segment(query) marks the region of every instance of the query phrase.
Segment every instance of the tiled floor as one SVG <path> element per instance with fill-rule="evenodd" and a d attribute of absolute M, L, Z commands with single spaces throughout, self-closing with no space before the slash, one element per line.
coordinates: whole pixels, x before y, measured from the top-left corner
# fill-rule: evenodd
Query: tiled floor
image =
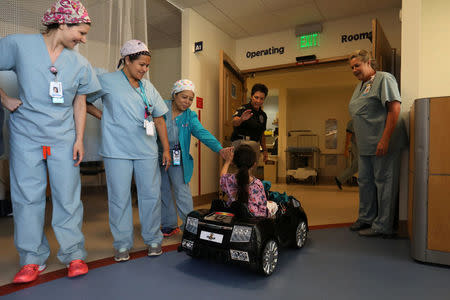
<path fill-rule="evenodd" d="M 344 187 L 344 191 L 340 191 L 333 185 L 319 185 L 315 186 L 290 184 L 274 184 L 271 190 L 282 192 L 286 191 L 288 195 L 292 195 L 301 201 L 308 215 L 310 225 L 319 225 L 343 223 L 353 222 L 357 216 L 358 200 L 358 187 Z M 113 256 L 112 237 L 109 230 L 106 192 L 97 192 L 83 195 L 82 199 L 84 204 L 85 212 L 83 231 L 85 235 L 88 256 L 86 261 L 94 261 L 99 259 Z M 13 218 L 0 218 L 0 286 L 11 282 L 14 275 L 19 269 L 19 258 L 14 246 L 13 235 Z M 51 217 L 51 203 L 47 207 L 47 217 L 45 229 L 52 251 L 47 263 L 48 267 L 46 272 L 57 270 L 65 267 L 56 258 L 58 245 L 50 225 Z M 145 250 L 145 245 L 140 235 L 140 228 L 138 214 L 136 206 L 134 210 L 135 243 L 133 251 Z M 181 234 L 165 239 L 163 245 L 179 243 Z"/>

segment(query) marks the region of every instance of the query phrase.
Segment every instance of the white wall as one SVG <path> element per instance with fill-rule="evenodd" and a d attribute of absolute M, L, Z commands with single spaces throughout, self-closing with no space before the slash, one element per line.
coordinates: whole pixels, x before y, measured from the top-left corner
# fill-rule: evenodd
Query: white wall
<path fill-rule="evenodd" d="M 218 122 L 219 108 L 219 53 L 222 48 L 233 60 L 235 56 L 235 41 L 229 36 L 191 9 L 185 9 L 182 13 L 182 53 L 181 57 L 182 69 L 182 77 L 192 80 L 196 86 L 196 96 L 204 99 L 203 108 L 201 111 L 201 122 L 204 127 L 217 137 L 219 136 L 219 126 Z M 218 162 L 219 156 L 211 151 L 206 146 L 202 145 L 201 158 L 201 189 L 200 194 L 198 188 L 198 149 L 195 145 L 197 141 L 194 137 L 191 146 L 191 154 L 194 158 L 194 174 L 190 185 L 193 195 L 206 194 L 218 191 Z M 195 54 L 193 52 L 194 43 L 198 41 L 203 41 L 203 51 Z M 191 108 L 197 112 L 195 100 Z"/>
<path fill-rule="evenodd" d="M 450 63 L 449 59 L 450 47 L 450 19 L 448 14 L 450 11 L 450 1 L 446 0 L 422 0 L 421 19 L 421 52 L 419 55 L 421 59 L 420 64 L 421 67 L 419 81 L 419 97 L 450 96 Z"/>
<path fill-rule="evenodd" d="M 401 62 L 402 66 L 401 73 L 401 82 L 402 110 L 406 119 L 415 99 L 429 97 L 446 96 L 450 96 L 450 61 L 447 54 L 450 53 L 450 40 L 448 39 L 450 27 L 450 20 L 447 15 L 450 10 L 450 2 L 447 0 L 404 0 L 402 4 L 402 42 L 403 48 Z M 407 180 L 401 183 L 400 189 L 406 196 L 400 198 L 400 219 L 407 219 Z M 406 165 L 401 174 L 408 172 Z"/>
<path fill-rule="evenodd" d="M 419 95 L 419 91 L 421 83 L 419 76 L 422 67 L 421 42 L 422 37 L 421 26 L 421 0 L 409 0 L 403 2 L 401 16 L 402 14 L 402 43 L 404 50 L 402 53 L 401 62 L 402 67 L 401 72 L 401 85 L 402 107 L 402 111 L 406 119 L 409 119 L 407 115 L 413 102 Z M 407 121 L 405 125 L 409 125 Z"/>
<path fill-rule="evenodd" d="M 174 82 L 181 79 L 181 47 L 175 48 L 169 48 L 152 50 L 152 56 L 150 66 L 150 80 L 164 99 L 171 99 L 171 90 Z"/>
<path fill-rule="evenodd" d="M 341 41 L 341 35 L 346 34 L 355 34 L 371 31 L 371 19 L 376 18 L 379 20 L 388 39 L 392 47 L 400 50 L 401 46 L 401 24 L 399 18 L 399 9 L 388 9 L 367 14 L 324 23 L 320 39 L 320 46 L 316 47 L 299 50 L 297 48 L 297 41 L 294 28 L 279 32 L 253 37 L 237 40 L 236 45 L 236 63 L 240 69 L 249 69 L 296 62 L 295 57 L 314 54 L 319 58 L 326 58 L 347 55 L 357 49 L 366 49 L 370 50 L 372 46 L 370 40 L 365 39 L 361 40 L 343 43 Z M 254 51 L 271 48 L 273 47 L 284 47 L 285 51 L 282 55 L 276 54 L 246 58 L 247 51 Z"/>

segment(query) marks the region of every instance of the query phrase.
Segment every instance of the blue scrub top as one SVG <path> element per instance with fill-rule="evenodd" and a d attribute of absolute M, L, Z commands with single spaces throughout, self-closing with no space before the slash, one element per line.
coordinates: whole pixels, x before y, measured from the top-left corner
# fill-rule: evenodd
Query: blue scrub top
<path fill-rule="evenodd" d="M 175 145 L 179 145 L 179 130 L 177 124 L 177 118 L 172 119 L 172 111 L 171 106 L 165 116 L 166 123 L 170 148 L 170 149 L 174 149 Z M 158 141 L 159 151 L 162 152 L 162 146 L 159 140 Z"/>
<path fill-rule="evenodd" d="M 76 51 L 65 48 L 59 56 L 54 65 L 57 70 L 57 80 L 62 82 L 64 103 L 60 104 L 53 104 L 49 92 L 50 82 L 55 80 L 55 75 L 50 72 L 51 62 L 47 47 L 41 34 L 16 34 L 0 39 L 0 70 L 12 70 L 17 74 L 19 89 L 19 97 L 23 104 L 10 116 L 10 141 L 19 145 L 27 145 L 34 144 L 51 146 L 62 142 L 73 143 L 75 136 L 75 125 L 73 113 L 73 102 L 76 94 L 87 94 L 98 91 L 101 87 L 89 62 Z"/>
<path fill-rule="evenodd" d="M 384 131 L 387 115 L 387 102 L 396 101 L 401 100 L 396 80 L 392 74 L 379 71 L 368 82 L 360 82 L 355 89 L 349 104 L 349 111 L 352 118 L 355 131 L 356 142 L 359 149 L 360 155 L 375 155 L 378 143 L 381 138 Z M 390 141 L 389 149 L 398 141 L 395 137 L 400 130 L 400 120 L 399 120 Z"/>
<path fill-rule="evenodd" d="M 188 108 L 181 114 L 174 119 L 178 132 L 178 141 L 180 144 L 184 177 L 184 180 L 186 184 L 190 182 L 193 172 L 193 159 L 190 153 L 190 148 L 191 134 L 198 139 L 214 152 L 219 152 L 222 148 L 220 142 L 202 126 L 196 113 Z M 165 103 L 170 113 L 165 115 L 166 125 L 172 119 L 172 100 L 166 100 Z M 162 146 L 159 142 L 159 150 L 162 154 Z M 176 131 L 172 128 L 170 135 L 173 135 Z M 173 127 L 175 125 L 171 122 L 168 126 Z M 174 142 L 176 137 L 171 137 Z"/>
<path fill-rule="evenodd" d="M 156 129 L 154 136 L 147 136 L 145 128 L 143 126 L 144 121 L 145 105 L 139 93 L 140 89 L 136 89 L 132 87 L 127 79 L 121 71 L 98 75 L 102 90 L 98 93 L 88 96 L 88 101 L 93 102 L 101 96 L 103 103 L 103 111 L 101 123 L 102 131 L 102 141 L 99 153 L 102 157 L 127 159 L 149 159 L 158 157 L 157 136 Z M 150 106 L 149 111 L 151 115 L 147 120 L 152 121 L 152 117 L 159 117 L 164 115 L 168 110 L 162 98 L 150 81 L 143 79 L 141 81 Z"/>

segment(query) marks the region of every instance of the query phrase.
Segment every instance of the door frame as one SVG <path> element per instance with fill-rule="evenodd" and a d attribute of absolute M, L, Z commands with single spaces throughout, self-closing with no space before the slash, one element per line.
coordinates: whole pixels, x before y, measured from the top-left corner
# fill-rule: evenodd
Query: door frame
<path fill-rule="evenodd" d="M 311 62 L 283 64 L 257 68 L 247 69 L 241 71 L 232 60 L 229 56 L 225 54 L 223 50 L 220 50 L 219 81 L 219 140 L 222 144 L 224 140 L 223 132 L 225 101 L 224 71 L 225 65 L 235 74 L 239 74 L 242 78 L 244 93 L 244 97 L 246 97 L 246 78 L 258 73 L 276 71 L 315 65 L 346 61 L 348 60 L 349 55 L 338 56 L 319 59 L 317 59 Z M 377 19 L 372 19 L 371 22 L 373 30 L 372 45 L 372 55 L 375 59 L 379 59 L 383 60 L 383 57 L 388 55 L 388 53 L 382 53 L 380 49 L 387 49 L 385 43 L 387 43 L 388 49 L 392 49 L 389 44 Z M 388 72 L 395 71 L 395 62 L 390 59 L 391 67 L 393 63 L 394 65 L 391 70 L 387 70 Z M 221 169 L 223 163 L 221 159 L 219 164 Z M 393 53 L 391 53 L 389 58 L 393 58 Z M 394 48 L 391 52 L 396 50 Z"/>
<path fill-rule="evenodd" d="M 219 78 L 219 140 L 222 145 L 224 141 L 224 131 L 223 133 L 224 125 L 223 127 L 225 121 L 224 116 L 225 111 L 224 111 L 226 87 L 224 82 L 225 78 L 224 76 L 225 68 L 229 69 L 233 74 L 237 76 L 242 83 L 243 87 L 243 97 L 246 97 L 246 78 L 239 69 L 230 57 L 222 50 L 220 50 Z M 220 166 L 222 166 L 222 162 L 221 160 Z"/>

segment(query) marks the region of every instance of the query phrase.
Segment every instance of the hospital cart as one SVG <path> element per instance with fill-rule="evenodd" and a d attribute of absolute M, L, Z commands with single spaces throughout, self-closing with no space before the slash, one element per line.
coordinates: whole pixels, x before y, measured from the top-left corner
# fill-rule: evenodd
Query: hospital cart
<path fill-rule="evenodd" d="M 292 130 L 288 132 L 287 144 L 288 146 L 286 150 L 287 156 L 287 174 L 286 181 L 288 184 L 295 181 L 304 182 L 308 181 L 315 185 L 318 181 L 319 167 L 320 152 L 318 135 L 313 133 L 309 130 Z"/>

